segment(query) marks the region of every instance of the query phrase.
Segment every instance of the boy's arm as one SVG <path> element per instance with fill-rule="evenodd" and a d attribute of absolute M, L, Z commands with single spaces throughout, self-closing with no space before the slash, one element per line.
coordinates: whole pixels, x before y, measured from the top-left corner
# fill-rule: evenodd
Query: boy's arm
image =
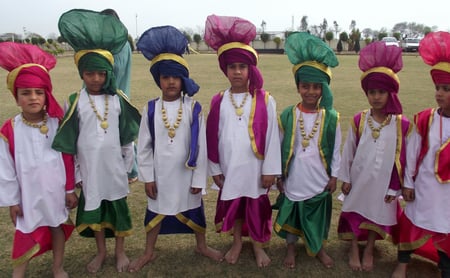
<path fill-rule="evenodd" d="M 208 161 L 207 157 L 206 146 L 206 134 L 205 125 L 202 113 L 199 113 L 199 125 L 200 123 L 198 143 L 199 147 L 197 159 L 197 167 L 193 170 L 193 174 L 191 186 L 193 188 L 203 189 L 206 188 L 207 180 Z"/>
<path fill-rule="evenodd" d="M 135 156 L 134 151 L 134 142 L 129 143 L 121 147 L 122 156 L 124 161 L 125 169 L 127 173 L 131 172 L 132 170 Z"/>
<path fill-rule="evenodd" d="M 147 106 L 145 106 L 142 114 L 142 118 L 140 124 L 138 139 L 137 150 L 137 158 L 138 172 L 139 180 L 147 183 L 155 181 L 154 176 L 154 158 L 153 153 L 152 140 L 149 127 L 148 120 Z"/>
<path fill-rule="evenodd" d="M 0 185 L 0 206 L 9 206 L 18 205 L 20 202 L 20 189 L 16 173 L 14 161 L 10 153 L 9 146 L 7 142 L 7 139 L 0 134 Z"/>
<path fill-rule="evenodd" d="M 348 129 L 347 135 L 341 156 L 341 158 L 339 170 L 337 177 L 342 181 L 346 183 L 351 183 L 350 176 L 350 171 L 352 163 L 353 163 L 354 155 L 356 151 L 356 137 L 351 126 L 351 124 Z"/>
<path fill-rule="evenodd" d="M 281 175 L 281 152 L 280 133 L 278 123 L 278 118 L 276 110 L 276 105 L 275 101 L 272 96 L 270 96 L 267 104 L 268 122 L 266 137 L 265 150 L 265 158 L 263 162 L 262 169 L 262 175 L 273 176 L 277 176 Z"/>
<path fill-rule="evenodd" d="M 338 177 L 339 173 L 339 170 L 341 166 L 341 151 L 340 151 L 342 139 L 342 135 L 341 130 L 340 123 L 338 122 L 336 127 L 335 138 L 333 154 L 331 164 L 331 177 Z M 336 186 L 335 184 L 334 187 Z"/>

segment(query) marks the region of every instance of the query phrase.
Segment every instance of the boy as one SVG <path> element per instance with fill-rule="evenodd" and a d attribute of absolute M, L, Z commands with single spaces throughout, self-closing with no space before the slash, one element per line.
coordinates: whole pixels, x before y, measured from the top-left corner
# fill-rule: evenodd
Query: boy
<path fill-rule="evenodd" d="M 105 237 L 116 237 L 115 253 L 117 272 L 126 271 L 129 263 L 124 248 L 124 237 L 131 234 L 131 219 L 127 203 L 128 185 L 127 171 L 131 168 L 134 154 L 132 143 L 137 137 L 140 118 L 139 112 L 128 101 L 122 91 L 116 89 L 112 54 L 123 46 L 127 39 L 126 27 L 115 17 L 85 10 L 71 10 L 60 16 L 59 28 L 62 35 L 75 50 L 75 61 L 81 78 L 86 87 L 69 97 L 69 107 L 53 143 L 53 148 L 76 155 L 80 176 L 76 179 L 82 187 L 76 222 L 77 229 L 81 236 L 96 238 L 97 254 L 87 266 L 88 273 L 96 273 L 101 267 L 107 255 Z"/>
<path fill-rule="evenodd" d="M 361 85 L 371 108 L 355 114 L 353 118 L 349 129 L 342 156 L 339 178 L 343 182 L 342 191 L 345 196 L 339 221 L 338 232 L 340 239 L 352 241 L 349 256 L 349 267 L 355 271 L 371 271 L 373 267 L 373 252 L 375 240 L 392 239 L 396 227 L 399 205 L 397 197 L 403 183 L 406 154 L 406 140 L 411 129 L 411 125 L 408 119 L 402 115 L 402 107 L 398 97 L 400 83 L 397 74 L 402 68 L 402 50 L 394 46 L 387 46 L 382 42 L 373 42 L 360 51 L 359 66 L 363 73 L 361 77 Z M 363 254 L 362 260 L 360 259 L 358 241 L 367 241 Z"/>
<path fill-rule="evenodd" d="M 295 268 L 295 244 L 299 236 L 303 238 L 308 254 L 317 257 L 325 267 L 329 268 L 333 266 L 333 260 L 325 251 L 323 244 L 327 239 L 331 219 L 332 203 L 332 193 L 336 190 L 337 174 L 339 169 L 341 134 L 339 122 L 339 114 L 333 109 L 333 97 L 329 85 L 331 78 L 330 68 L 338 65 L 337 59 L 333 51 L 320 39 L 307 33 L 295 32 L 287 37 L 285 50 L 290 61 L 294 66 L 293 70 L 298 93 L 302 101 L 296 105 L 287 107 L 281 114 L 280 118 L 283 134 L 282 145 L 282 163 L 283 175 L 277 185 L 281 193 L 276 205 L 280 209 L 274 225 L 275 232 L 281 237 L 286 239 L 287 247 L 287 254 L 284 261 L 285 268 Z"/>
<path fill-rule="evenodd" d="M 217 51 L 220 68 L 229 80 L 230 88 L 215 95 L 211 102 L 211 108 L 207 121 L 207 133 L 208 153 L 210 173 L 215 183 L 220 189 L 218 200 L 215 220 L 217 232 L 233 233 L 233 244 L 225 256 L 225 260 L 232 265 L 237 263 L 242 247 L 242 236 L 250 236 L 253 243 L 253 249 L 258 267 L 267 267 L 271 261 L 264 249 L 268 244 L 271 236 L 271 220 L 272 212 L 268 194 L 268 190 L 275 181 L 275 177 L 281 174 L 279 135 L 275 101 L 269 93 L 263 90 L 263 78 L 257 67 L 258 55 L 249 44 L 254 38 L 256 34 L 256 27 L 250 22 L 242 18 L 210 15 L 207 19 L 205 30 L 205 40 L 209 46 Z"/>
<path fill-rule="evenodd" d="M 26 269 L 31 259 L 49 250 L 53 250 L 53 265 L 52 269 L 54 277 L 69 277 L 63 267 L 63 261 L 65 242 L 71 234 L 74 228 L 69 216 L 69 210 L 77 206 L 77 197 L 74 191 L 74 168 L 72 156 L 63 154 L 52 149 L 51 145 L 60 121 L 63 115 L 63 111 L 52 94 L 52 87 L 49 71 L 56 65 L 56 59 L 36 46 L 8 42 L 0 43 L 0 66 L 10 72 L 7 77 L 8 88 L 13 95 L 18 105 L 21 109 L 21 113 L 6 121 L 0 129 L 0 180 L 0 206 L 9 206 L 11 219 L 16 229 L 12 253 L 13 265 L 13 272 L 12 277 L 25 277 Z"/>
<path fill-rule="evenodd" d="M 155 258 L 155 246 L 158 234 L 194 233 L 197 243 L 196 252 L 218 261 L 222 260 L 222 253 L 207 246 L 205 234 L 206 223 L 202 199 L 202 190 L 206 189 L 207 175 L 207 163 L 205 130 L 201 105 L 191 97 L 199 90 L 199 86 L 189 77 L 188 65 L 182 56 L 187 47 L 187 41 L 184 35 L 173 26 L 162 26 L 148 29 L 140 38 L 137 45 L 145 57 L 151 61 L 150 71 L 162 94 L 161 98 L 150 100 L 143 113 L 138 140 L 138 151 L 139 179 L 145 182 L 145 191 L 148 197 L 148 205 L 145 218 L 145 225 L 147 234 L 146 247 L 143 255 L 130 264 L 129 272 L 136 272 Z"/>
<path fill-rule="evenodd" d="M 425 38 L 420 41 L 419 52 L 425 63 L 432 66 L 430 73 L 435 87 L 435 97 L 438 107 L 421 111 L 414 116 L 415 127 L 410 137 L 407 148 L 407 160 L 405 174 L 405 182 L 401 192 L 407 204 L 404 211 L 399 220 L 400 230 L 398 248 L 398 264 L 391 277 L 406 277 L 407 265 L 413 252 L 420 248 L 430 239 L 437 250 L 439 258 L 438 266 L 441 271 L 442 277 L 450 277 L 450 214 L 447 208 L 450 197 L 450 143 L 450 58 L 448 50 L 450 46 L 450 32 L 435 32 L 427 34 Z"/>

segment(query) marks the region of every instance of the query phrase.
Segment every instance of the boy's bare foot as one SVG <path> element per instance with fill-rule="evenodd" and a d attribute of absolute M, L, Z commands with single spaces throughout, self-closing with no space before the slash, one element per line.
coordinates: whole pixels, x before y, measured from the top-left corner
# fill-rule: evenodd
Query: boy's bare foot
<path fill-rule="evenodd" d="M 360 260 L 359 251 L 358 247 L 356 245 L 356 248 L 351 247 L 349 254 L 349 267 L 354 271 L 361 271 L 362 269 Z"/>
<path fill-rule="evenodd" d="M 195 251 L 200 254 L 206 257 L 208 257 L 218 262 L 219 262 L 223 261 L 224 257 L 222 253 L 219 251 L 208 246 L 205 247 L 207 248 L 202 249 L 198 247 L 196 247 Z"/>
<path fill-rule="evenodd" d="M 288 244 L 287 246 L 287 250 L 286 255 L 284 261 L 284 265 L 286 268 L 293 269 L 295 268 L 295 260 L 296 256 L 295 245 L 293 244 Z"/>
<path fill-rule="evenodd" d="M 236 264 L 239 258 L 242 247 L 242 242 L 233 242 L 233 245 L 225 255 L 225 260 L 230 264 Z"/>
<path fill-rule="evenodd" d="M 365 271 L 372 271 L 373 269 L 373 253 L 370 251 L 364 250 L 362 261 L 362 270 Z"/>
<path fill-rule="evenodd" d="M 129 264 L 128 271 L 131 272 L 137 272 L 141 270 L 145 265 L 151 262 L 156 258 L 156 254 L 152 253 L 150 254 L 145 254 L 134 260 Z"/>
<path fill-rule="evenodd" d="M 319 252 L 318 251 L 317 257 L 322 264 L 327 268 L 330 268 L 334 266 L 334 262 L 332 258 L 326 253 L 323 247 L 322 247 Z"/>
<path fill-rule="evenodd" d="M 56 278 L 69 278 L 69 277 L 68 273 L 63 270 L 64 269 L 60 269 L 58 270 L 53 270 L 53 277 Z"/>
<path fill-rule="evenodd" d="M 256 247 L 254 246 L 253 248 L 257 266 L 261 268 L 264 267 L 268 266 L 271 262 L 271 260 L 268 256 L 264 249 L 260 247 Z"/>
<path fill-rule="evenodd" d="M 398 264 L 394 270 L 391 276 L 391 278 L 406 278 L 407 263 L 398 263 Z"/>
<path fill-rule="evenodd" d="M 116 254 L 116 268 L 118 272 L 126 272 L 128 269 L 130 263 L 129 258 L 124 254 L 126 253 L 118 253 L 120 254 Z"/>
<path fill-rule="evenodd" d="M 92 274 L 94 274 L 98 272 L 101 268 L 105 260 L 106 256 L 107 255 L 101 254 L 97 254 L 87 265 L 87 271 Z"/>

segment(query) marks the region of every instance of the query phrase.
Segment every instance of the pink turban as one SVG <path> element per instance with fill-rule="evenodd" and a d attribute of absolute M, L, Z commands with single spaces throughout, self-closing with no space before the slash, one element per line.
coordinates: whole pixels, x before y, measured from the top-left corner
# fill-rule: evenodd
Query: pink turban
<path fill-rule="evenodd" d="M 237 17 L 209 15 L 207 18 L 205 26 L 205 42 L 212 48 L 217 51 L 219 62 L 219 66 L 226 76 L 227 65 L 234 63 L 244 63 L 249 65 L 249 92 L 253 95 L 256 90 L 261 90 L 263 86 L 263 79 L 261 73 L 257 67 L 258 57 L 257 51 L 249 45 L 256 36 L 256 26 L 247 20 Z"/>
<path fill-rule="evenodd" d="M 421 41 L 419 47 L 419 52 L 424 62 L 432 67 L 430 72 L 434 83 L 437 84 L 450 84 L 450 53 L 449 49 L 450 45 L 450 33 L 441 31 L 442 32 L 436 32 L 428 33 Z"/>
<path fill-rule="evenodd" d="M 8 88 L 16 99 L 17 97 L 17 88 L 41 88 L 45 90 L 46 98 L 46 109 L 49 116 L 61 119 L 63 117 L 64 113 L 62 109 L 52 94 L 52 85 L 49 73 L 49 70 L 55 67 L 56 61 L 55 57 L 34 45 L 14 43 L 12 42 L 4 42 L 0 44 L 0 66 L 9 72 L 7 79 Z"/>
<path fill-rule="evenodd" d="M 402 114 L 402 106 L 397 95 L 399 91 L 399 86 L 400 82 L 397 73 L 403 68 L 402 55 L 402 49 L 395 46 L 388 46 L 383 42 L 379 41 L 370 44 L 361 50 L 359 58 L 359 67 L 363 72 L 361 79 L 361 85 L 366 95 L 369 90 L 375 89 L 384 90 L 389 92 L 389 99 L 383 111 L 387 114 Z"/>

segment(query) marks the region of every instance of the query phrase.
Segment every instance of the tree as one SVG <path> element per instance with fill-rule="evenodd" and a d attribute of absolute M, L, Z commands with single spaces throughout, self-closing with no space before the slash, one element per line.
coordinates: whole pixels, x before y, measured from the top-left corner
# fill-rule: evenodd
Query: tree
<path fill-rule="evenodd" d="M 339 26 L 337 22 L 338 21 L 334 21 L 333 23 L 335 35 L 337 38 L 339 30 Z"/>
<path fill-rule="evenodd" d="M 199 47 L 199 45 L 201 41 L 202 40 L 201 35 L 197 34 L 194 34 L 193 39 L 195 42 L 197 46 L 197 51 Z"/>
<path fill-rule="evenodd" d="M 300 31 L 304 31 L 304 32 L 308 31 L 308 27 L 307 16 L 303 16 L 301 20 L 300 29 Z"/>
<path fill-rule="evenodd" d="M 337 52 L 340 53 L 342 52 L 343 48 L 341 39 L 339 39 L 337 45 Z"/>
<path fill-rule="evenodd" d="M 339 38 L 339 42 L 341 42 L 341 50 L 342 52 L 343 48 L 342 42 L 348 42 L 349 38 L 348 34 L 344 31 L 345 32 L 340 33 Z"/>
<path fill-rule="evenodd" d="M 323 24 L 319 25 L 320 31 L 320 35 L 319 33 L 320 38 L 325 39 L 325 36 L 328 26 L 327 20 L 324 18 L 322 23 Z"/>
<path fill-rule="evenodd" d="M 355 53 L 359 53 L 360 49 L 361 49 L 360 44 L 360 40 L 356 40 L 355 42 L 354 49 Z"/>
<path fill-rule="evenodd" d="M 268 33 L 262 33 L 260 36 L 262 42 L 263 40 L 264 46 L 264 50 L 266 46 L 266 42 L 269 40 L 270 36 Z"/>
<path fill-rule="evenodd" d="M 265 33 L 266 22 L 263 20 L 261 24 L 262 32 L 263 33 Z"/>
<path fill-rule="evenodd" d="M 281 42 L 281 38 L 277 37 L 276 36 L 273 40 L 273 41 L 276 45 L 276 49 L 279 49 Z"/>
<path fill-rule="evenodd" d="M 330 32 L 326 32 L 325 37 L 325 38 L 328 42 L 330 47 L 330 41 L 333 40 L 334 36 L 333 32 L 329 31 Z"/>

